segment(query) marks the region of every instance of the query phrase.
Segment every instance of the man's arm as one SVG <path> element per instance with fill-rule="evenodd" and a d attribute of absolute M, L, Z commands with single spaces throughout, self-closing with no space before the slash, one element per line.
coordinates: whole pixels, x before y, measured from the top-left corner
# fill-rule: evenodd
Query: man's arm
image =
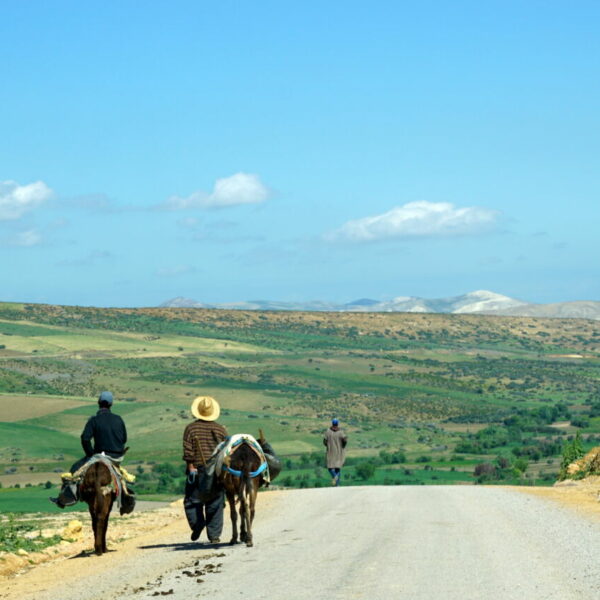
<path fill-rule="evenodd" d="M 183 459 L 186 463 L 188 472 L 192 473 L 197 471 L 193 461 L 194 460 L 193 447 L 193 441 L 190 430 L 189 426 L 184 430 L 183 439 Z"/>
<path fill-rule="evenodd" d="M 94 452 L 93 451 L 93 447 L 91 441 L 94 435 L 94 419 L 92 416 L 87 422 L 81 435 L 81 444 L 86 456 L 92 456 Z"/>
<path fill-rule="evenodd" d="M 123 445 L 125 446 L 128 437 L 127 434 L 127 430 L 124 422 L 122 418 L 121 419 L 122 426 L 123 440 Z"/>
<path fill-rule="evenodd" d="M 219 424 L 218 423 L 219 427 L 212 429 L 211 434 L 216 445 L 217 445 L 224 441 L 228 437 L 228 433 L 225 427 Z"/>

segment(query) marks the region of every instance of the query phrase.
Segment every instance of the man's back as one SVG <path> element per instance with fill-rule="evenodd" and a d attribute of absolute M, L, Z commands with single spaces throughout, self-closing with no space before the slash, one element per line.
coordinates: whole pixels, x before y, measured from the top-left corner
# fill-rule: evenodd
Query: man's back
<path fill-rule="evenodd" d="M 220 424 L 215 421 L 209 421 L 197 420 L 188 424 L 184 432 L 183 440 L 184 460 L 197 466 L 201 465 L 208 461 L 215 447 L 227 437 L 227 430 Z"/>
<path fill-rule="evenodd" d="M 347 437 L 344 432 L 336 425 L 329 428 L 325 433 L 323 439 L 324 444 L 327 448 L 327 468 L 340 468 L 343 466 L 345 458 L 345 449 L 347 442 Z"/>
<path fill-rule="evenodd" d="M 118 415 L 112 413 L 109 408 L 100 408 L 97 413 L 88 420 L 81 436 L 82 445 L 87 456 L 97 453 L 104 452 L 109 455 L 116 457 L 124 454 L 127 437 L 126 428 L 122 418 Z M 93 448 L 91 443 L 92 437 L 94 441 Z"/>

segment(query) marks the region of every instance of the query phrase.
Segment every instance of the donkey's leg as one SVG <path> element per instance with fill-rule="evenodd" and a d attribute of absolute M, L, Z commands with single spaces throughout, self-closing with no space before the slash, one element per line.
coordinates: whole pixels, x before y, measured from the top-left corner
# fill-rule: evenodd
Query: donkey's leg
<path fill-rule="evenodd" d="M 100 513 L 97 517 L 96 529 L 95 542 L 95 551 L 97 555 L 101 555 L 102 553 L 106 552 L 106 547 L 105 538 L 107 518 L 103 512 L 103 507 L 100 507 L 99 511 Z"/>
<path fill-rule="evenodd" d="M 241 526 L 240 539 L 243 543 L 248 541 L 248 504 L 246 500 L 246 494 L 241 492 L 240 497 L 240 520 L 242 524 Z"/>
<path fill-rule="evenodd" d="M 110 513 L 112 509 L 113 501 L 112 495 L 105 497 L 105 503 L 102 510 L 102 514 L 104 515 L 104 519 L 102 531 L 102 552 L 105 553 L 107 552 L 106 540 L 106 536 L 109 518 Z"/>
<path fill-rule="evenodd" d="M 245 506 L 246 530 L 246 545 L 249 547 L 253 546 L 252 531 L 252 523 L 254 515 L 254 506 L 255 498 L 254 481 L 246 491 Z"/>
<path fill-rule="evenodd" d="M 247 502 L 248 506 L 248 519 L 247 534 L 247 538 L 246 542 L 247 546 L 253 546 L 252 527 L 253 520 L 254 520 L 258 481 L 254 480 L 249 493 Z"/>
<path fill-rule="evenodd" d="M 103 549 L 104 541 L 103 543 L 104 529 L 104 524 L 105 520 L 101 514 L 98 514 L 95 519 L 94 534 L 94 549 L 96 554 L 101 556 L 104 551 Z"/>
<path fill-rule="evenodd" d="M 98 521 L 97 512 L 95 506 L 95 498 L 89 501 L 89 510 L 91 518 L 92 524 L 92 529 L 94 536 L 94 550 L 96 554 L 100 554 L 99 549 L 100 547 L 98 543 Z"/>
<path fill-rule="evenodd" d="M 230 511 L 230 515 L 232 526 L 232 537 L 229 544 L 236 544 L 238 541 L 237 516 L 236 507 L 236 497 L 234 492 L 233 492 L 228 489 L 226 493 Z"/>

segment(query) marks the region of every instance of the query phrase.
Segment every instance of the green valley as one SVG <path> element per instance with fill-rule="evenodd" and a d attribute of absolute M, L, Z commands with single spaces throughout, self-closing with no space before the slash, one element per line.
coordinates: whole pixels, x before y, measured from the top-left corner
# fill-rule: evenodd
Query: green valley
<path fill-rule="evenodd" d="M 212 395 L 222 404 L 222 422 L 230 431 L 256 434 L 261 427 L 287 465 L 277 484 L 296 488 L 328 484 L 323 465 L 322 434 L 332 416 L 339 417 L 350 438 L 346 483 L 409 484 L 495 482 L 550 484 L 557 478 L 563 445 L 579 431 L 585 448 L 600 443 L 600 322 L 591 320 L 406 313 L 316 313 L 235 311 L 196 309 L 107 309 L 10 303 L 0 305 L 0 482 L 4 488 L 48 485 L 81 454 L 79 436 L 87 417 L 95 412 L 97 392 L 107 388 L 116 395 L 115 411 L 124 417 L 131 437 L 127 465 L 138 474 L 141 492 L 176 494 L 181 478 L 181 435 L 191 416 L 188 409 L 195 395 Z"/>

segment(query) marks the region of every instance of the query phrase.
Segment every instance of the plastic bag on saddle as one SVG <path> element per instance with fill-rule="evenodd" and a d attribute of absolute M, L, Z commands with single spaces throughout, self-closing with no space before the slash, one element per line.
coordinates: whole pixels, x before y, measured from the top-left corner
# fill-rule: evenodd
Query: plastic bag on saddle
<path fill-rule="evenodd" d="M 273 481 L 280 473 L 282 469 L 282 464 L 280 460 L 276 455 L 272 447 L 267 441 L 262 443 L 263 452 L 268 465 L 270 477 L 270 481 Z"/>

